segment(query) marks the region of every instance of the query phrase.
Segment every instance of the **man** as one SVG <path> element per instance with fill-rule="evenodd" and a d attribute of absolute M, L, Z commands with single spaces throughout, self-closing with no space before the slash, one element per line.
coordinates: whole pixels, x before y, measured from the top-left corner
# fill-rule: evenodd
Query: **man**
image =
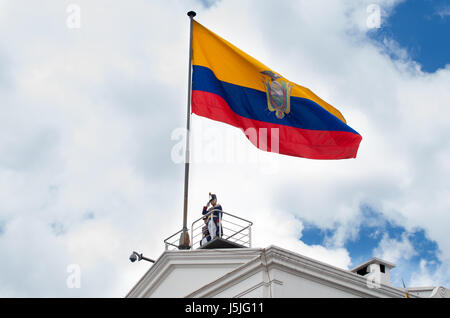
<path fill-rule="evenodd" d="M 217 198 L 215 194 L 210 194 L 210 199 L 206 206 L 203 207 L 202 215 L 203 214 L 204 215 L 214 210 L 208 217 L 209 217 L 208 228 L 211 239 L 212 240 L 218 235 L 221 237 L 223 233 L 221 225 L 219 223 L 221 219 L 223 214 L 221 205 L 217 203 Z M 212 207 L 208 209 L 208 207 L 211 203 Z M 219 228 L 220 230 L 220 236 L 219 233 Z"/>
<path fill-rule="evenodd" d="M 200 242 L 200 246 L 202 246 L 204 245 L 211 240 L 211 237 L 208 228 L 208 222 L 209 218 L 205 216 L 204 218 L 203 216 L 203 220 L 205 224 L 202 228 L 202 239 Z"/>

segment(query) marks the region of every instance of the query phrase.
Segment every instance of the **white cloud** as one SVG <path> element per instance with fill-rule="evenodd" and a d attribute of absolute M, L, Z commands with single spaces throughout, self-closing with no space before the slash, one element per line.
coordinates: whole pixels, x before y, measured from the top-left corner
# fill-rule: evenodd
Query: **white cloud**
<path fill-rule="evenodd" d="M 409 284 L 411 286 L 425 287 L 430 286 L 443 286 L 448 288 L 448 286 L 443 284 L 443 282 L 448 282 L 448 277 L 450 270 L 447 264 L 443 264 L 437 267 L 437 270 L 432 272 L 429 268 L 430 262 L 425 259 L 421 259 L 419 267 L 416 271 L 412 273 Z M 434 263 L 430 265 L 435 265 Z"/>
<path fill-rule="evenodd" d="M 175 142 L 170 139 L 172 130 L 185 125 L 188 29 L 187 11 L 196 8 L 200 22 L 294 82 L 307 86 L 342 111 L 349 124 L 364 137 L 356 160 L 318 161 L 261 153 L 265 165 L 279 167 L 274 173 L 265 171 L 261 163 L 214 163 L 191 166 L 189 223 L 196 218 L 210 191 L 217 193 L 224 209 L 254 221 L 254 247 L 277 245 L 343 268 L 350 265 L 349 254 L 342 246 L 346 239 L 355 235 L 351 230 L 362 203 L 370 204 L 389 217 L 401 219 L 408 229 L 421 225 L 442 250 L 443 264 L 450 260 L 450 243 L 447 238 L 450 182 L 448 128 L 450 89 L 450 67 L 431 74 L 422 73 L 400 48 L 404 58 L 394 61 L 366 37 L 366 6 L 373 2 L 329 2 L 325 5 L 309 1 L 300 2 L 220 1 L 207 10 L 197 1 L 177 2 L 169 7 L 161 2 L 135 1 L 132 6 L 116 1 L 80 1 L 82 29 L 70 30 L 65 27 L 65 5 L 57 1 L 48 1 L 43 4 L 16 4 L 0 2 L 0 66 L 7 65 L 7 70 L 0 80 L 0 192 L 1 210 L 0 250 L 5 260 L 0 266 L 0 283 L 2 296 L 124 296 L 149 265 L 128 263 L 128 255 L 135 249 L 155 259 L 163 252 L 163 239 L 181 228 L 183 167 L 170 162 L 170 151 Z M 298 217 L 325 228 L 337 222 L 347 225 L 348 231 L 340 231 L 335 238 L 335 244 L 309 247 L 298 240 L 303 226 Z M 81 290 L 66 289 L 67 264 L 81 264 L 83 281 Z M 194 116 L 192 126 L 201 124 L 224 135 L 235 128 Z M 388 253 L 387 247 L 393 245 L 396 251 L 410 252 L 407 239 L 396 243 L 384 239 L 381 252 Z M 30 271 L 20 257 L 28 252 L 34 257 L 34 271 Z M 396 1 L 377 1 L 386 15 L 395 7 Z M 55 237 L 50 226 L 56 220 L 66 232 Z M 249 153 L 259 153 L 242 135 L 242 144 Z M 92 213 L 93 219 L 85 220 L 86 213 Z"/>
<path fill-rule="evenodd" d="M 417 254 L 413 246 L 408 237 L 407 233 L 403 233 L 401 239 L 399 240 L 392 238 L 390 238 L 388 234 L 383 235 L 383 237 L 378 246 L 372 253 L 377 257 L 386 260 L 390 262 L 395 263 L 401 260 L 408 260 Z"/>
<path fill-rule="evenodd" d="M 443 19 L 447 17 L 448 16 L 450 16 L 450 6 L 444 6 L 436 10 L 436 14 L 440 16 Z"/>

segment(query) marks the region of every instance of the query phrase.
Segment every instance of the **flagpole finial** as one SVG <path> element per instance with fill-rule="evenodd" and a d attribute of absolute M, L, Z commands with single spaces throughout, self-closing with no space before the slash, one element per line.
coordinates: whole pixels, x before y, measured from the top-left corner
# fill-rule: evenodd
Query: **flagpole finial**
<path fill-rule="evenodd" d="M 194 18 L 196 16 L 196 12 L 194 11 L 190 11 L 186 14 L 191 18 Z"/>

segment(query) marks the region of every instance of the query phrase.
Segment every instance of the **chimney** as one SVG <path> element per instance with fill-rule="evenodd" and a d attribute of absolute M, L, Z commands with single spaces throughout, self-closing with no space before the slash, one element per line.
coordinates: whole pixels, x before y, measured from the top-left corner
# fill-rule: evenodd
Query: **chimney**
<path fill-rule="evenodd" d="M 377 284 L 377 283 L 390 286 L 390 270 L 396 266 L 393 264 L 375 257 L 368 261 L 352 269 L 351 272 L 355 273 L 368 278 L 372 284 Z"/>

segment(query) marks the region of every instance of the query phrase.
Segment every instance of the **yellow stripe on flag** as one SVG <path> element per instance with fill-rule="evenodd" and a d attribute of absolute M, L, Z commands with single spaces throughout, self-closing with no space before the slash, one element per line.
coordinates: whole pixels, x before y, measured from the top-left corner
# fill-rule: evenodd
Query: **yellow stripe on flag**
<path fill-rule="evenodd" d="M 212 70 L 217 78 L 222 81 L 237 85 L 255 89 L 261 91 L 265 91 L 262 71 L 273 71 L 269 68 L 230 43 L 209 30 L 197 22 L 193 20 L 193 65 L 197 65 L 206 67 Z M 341 112 L 320 98 L 307 88 L 296 84 L 284 79 L 292 85 L 291 96 L 296 97 L 305 98 L 313 101 L 341 120 L 346 124 L 346 121 Z"/>

